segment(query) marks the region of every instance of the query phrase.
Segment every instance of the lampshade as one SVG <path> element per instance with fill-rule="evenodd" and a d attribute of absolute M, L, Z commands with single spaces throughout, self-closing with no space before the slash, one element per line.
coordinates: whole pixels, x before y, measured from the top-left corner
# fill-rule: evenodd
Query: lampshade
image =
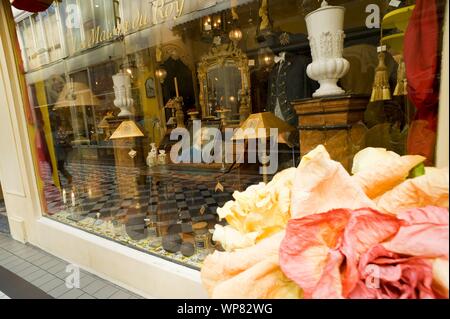
<path fill-rule="evenodd" d="M 130 120 L 125 120 L 127 121 L 123 121 L 111 136 L 110 139 L 113 140 L 131 138 L 140 137 L 144 137 L 144 134 L 134 121 Z"/>
<path fill-rule="evenodd" d="M 77 82 L 67 82 L 59 96 L 58 100 L 55 105 L 55 109 L 71 107 L 72 106 L 96 106 L 100 105 L 100 102 L 96 96 L 92 92 L 86 84 Z"/>
<path fill-rule="evenodd" d="M 54 0 L 11 0 L 11 5 L 18 9 L 26 11 L 35 13 L 44 11 L 50 7 Z"/>
<path fill-rule="evenodd" d="M 289 132 L 295 131 L 295 128 L 285 122 L 270 112 L 261 113 L 253 114 L 243 123 L 238 131 L 233 136 L 232 140 L 259 139 L 273 137 L 273 133 L 269 129 L 278 129 L 278 136 L 282 135 Z M 246 129 L 249 129 L 251 134 L 246 134 Z M 261 128 L 263 131 L 259 132 Z"/>

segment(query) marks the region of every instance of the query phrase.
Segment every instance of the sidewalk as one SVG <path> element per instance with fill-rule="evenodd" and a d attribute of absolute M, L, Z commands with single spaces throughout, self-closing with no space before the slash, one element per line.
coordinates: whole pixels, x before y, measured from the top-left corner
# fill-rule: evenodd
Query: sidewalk
<path fill-rule="evenodd" d="M 5 204 L 3 200 L 0 200 L 0 233 L 8 233 L 10 232 L 7 218 L 6 213 L 6 209 Z"/>
<path fill-rule="evenodd" d="M 80 272 L 80 289 L 75 288 L 69 289 L 66 287 L 65 280 L 69 275 L 66 271 L 67 263 L 31 245 L 25 245 L 15 241 L 9 236 L 0 232 L 0 269 L 12 272 L 19 282 L 24 280 L 36 287 L 43 292 L 54 298 L 61 299 L 143 299 L 143 298 L 120 287 L 112 283 L 102 279 L 81 269 Z M 7 287 L 11 284 L 11 280 L 2 280 L 0 271 L 0 299 L 14 299 L 14 297 L 8 294 Z"/>

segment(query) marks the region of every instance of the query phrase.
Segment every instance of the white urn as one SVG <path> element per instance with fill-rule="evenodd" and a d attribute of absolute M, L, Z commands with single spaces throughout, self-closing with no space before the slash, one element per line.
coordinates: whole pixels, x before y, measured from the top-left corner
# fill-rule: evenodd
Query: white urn
<path fill-rule="evenodd" d="M 305 17 L 313 62 L 307 68 L 307 75 L 312 79 L 319 82 L 320 87 L 313 95 L 313 97 L 319 97 L 341 95 L 345 94 L 345 91 L 337 85 L 338 80 L 347 74 L 350 68 L 349 62 L 343 58 L 343 48 L 345 35 L 343 29 L 345 8 L 341 6 L 331 6 L 324 0 L 320 8 L 310 13 Z"/>
<path fill-rule="evenodd" d="M 114 89 L 115 95 L 114 105 L 122 110 L 118 115 L 118 117 L 128 117 L 132 115 L 130 111 L 134 104 L 134 101 L 132 97 L 131 88 L 131 77 L 123 71 L 120 72 L 113 76 Z"/>

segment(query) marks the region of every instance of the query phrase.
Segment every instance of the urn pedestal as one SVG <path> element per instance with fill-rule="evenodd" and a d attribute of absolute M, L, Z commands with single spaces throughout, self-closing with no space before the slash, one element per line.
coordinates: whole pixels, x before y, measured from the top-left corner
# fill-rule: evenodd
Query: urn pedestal
<path fill-rule="evenodd" d="M 318 99 L 309 99 L 294 101 L 293 105 L 299 118 L 300 146 L 301 157 L 308 153 L 316 147 L 321 144 L 325 146 L 333 159 L 341 163 L 349 171 L 351 170 L 353 157 L 360 150 L 365 147 L 364 142 L 367 129 L 363 123 L 364 113 L 369 102 L 369 96 L 363 95 L 356 96 L 343 96 Z"/>

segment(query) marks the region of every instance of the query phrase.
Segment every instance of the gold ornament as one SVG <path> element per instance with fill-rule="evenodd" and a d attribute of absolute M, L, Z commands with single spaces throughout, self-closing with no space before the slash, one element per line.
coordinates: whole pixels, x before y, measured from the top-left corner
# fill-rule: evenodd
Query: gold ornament
<path fill-rule="evenodd" d="M 379 63 L 376 69 L 375 79 L 374 82 L 371 99 L 371 102 L 386 100 L 390 100 L 391 96 L 389 82 L 389 77 L 387 68 L 385 62 L 385 52 L 378 53 Z"/>
<path fill-rule="evenodd" d="M 399 61 L 397 75 L 397 84 L 394 92 L 394 96 L 403 96 L 408 94 L 407 82 L 406 73 L 406 68 L 404 60 L 402 55 L 399 56 Z"/>

